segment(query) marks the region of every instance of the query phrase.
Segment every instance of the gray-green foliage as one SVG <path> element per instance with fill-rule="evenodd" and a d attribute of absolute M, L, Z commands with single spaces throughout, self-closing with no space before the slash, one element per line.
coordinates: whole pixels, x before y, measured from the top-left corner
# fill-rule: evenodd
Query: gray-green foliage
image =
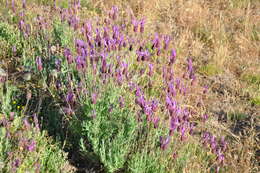
<path fill-rule="evenodd" d="M 16 49 L 16 53 L 19 57 L 20 56 L 22 55 L 23 45 L 23 41 L 21 38 L 20 33 L 17 28 L 13 27 L 13 26 L 8 24 L 8 23 L 3 22 L 1 23 L 0 24 L 0 58 L 5 58 L 9 57 L 13 54 L 12 49 L 14 48 Z"/>
<path fill-rule="evenodd" d="M 166 165 L 160 164 L 158 164 L 160 159 L 160 151 L 149 151 L 146 149 L 148 148 L 144 149 L 140 152 L 135 153 L 129 161 L 128 164 L 128 172 L 135 173 L 150 173 L 161 172 L 165 172 L 165 169 Z"/>
<path fill-rule="evenodd" d="M 84 138 L 90 143 L 95 154 L 99 156 L 101 161 L 104 165 L 108 172 L 114 172 L 119 169 L 124 167 L 125 162 L 126 162 L 129 155 L 133 146 L 136 136 L 136 128 L 137 124 L 134 115 L 130 109 L 126 106 L 120 109 L 118 101 L 120 94 L 120 90 L 116 89 L 111 86 L 101 93 L 95 105 L 91 103 L 90 99 L 87 101 L 84 107 L 84 113 L 85 119 L 82 123 L 82 130 Z M 92 116 L 95 111 L 95 117 Z M 111 107 L 113 107 L 111 111 Z"/>
<path fill-rule="evenodd" d="M 66 160 L 66 154 L 59 148 L 59 144 L 55 143 L 47 136 L 46 131 L 41 131 L 35 127 L 33 122 L 30 127 L 25 127 L 24 122 L 25 115 L 20 111 L 15 111 L 12 105 L 12 100 L 14 97 L 14 91 L 19 91 L 11 86 L 7 86 L 0 85 L 0 89 L 1 95 L 0 100 L 1 104 L 0 111 L 0 120 L 7 120 L 7 125 L 0 125 L 0 172 L 8 172 L 15 171 L 19 173 L 28 172 L 35 172 L 39 168 L 39 172 L 72 172 L 64 167 L 69 168 L 68 163 Z M 23 145 L 23 140 L 32 140 L 36 142 L 35 150 L 29 152 Z M 9 120 L 11 112 L 14 112 L 14 116 L 13 120 Z M 19 162 L 18 166 L 14 166 L 14 162 L 18 158 Z M 28 121 L 32 121 L 34 120 L 28 117 Z"/>
<path fill-rule="evenodd" d="M 73 33 L 72 29 L 67 25 L 69 24 L 61 23 L 58 19 L 54 21 L 53 26 L 53 42 L 60 45 L 64 47 L 73 47 L 74 40 L 73 39 Z"/>

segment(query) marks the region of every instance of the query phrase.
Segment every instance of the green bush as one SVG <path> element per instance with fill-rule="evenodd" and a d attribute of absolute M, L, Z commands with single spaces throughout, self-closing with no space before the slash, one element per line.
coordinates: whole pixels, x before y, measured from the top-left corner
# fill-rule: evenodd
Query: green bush
<path fill-rule="evenodd" d="M 53 34 L 53 42 L 54 44 L 58 44 L 62 46 L 63 47 L 67 46 L 72 47 L 73 47 L 73 33 L 71 28 L 66 24 L 62 23 L 58 20 L 54 20 L 53 29 L 52 36 Z"/>
<path fill-rule="evenodd" d="M 5 58 L 7 58 L 12 56 L 15 54 L 16 56 L 22 56 L 23 50 L 23 41 L 20 34 L 18 30 L 11 25 L 7 24 L 9 23 L 2 22 L 1 24 L 0 22 L 0 59 Z M 15 53 L 13 52 L 13 48 L 17 49 Z"/>
<path fill-rule="evenodd" d="M 0 172 L 16 172 L 20 173 L 29 172 L 71 172 L 70 167 L 66 159 L 66 154 L 59 148 L 59 144 L 55 143 L 51 138 L 47 137 L 46 131 L 40 131 L 39 127 L 39 123 L 36 115 L 32 116 L 25 116 L 22 110 L 18 110 L 13 113 L 14 107 L 12 101 L 13 96 L 15 88 L 11 86 L 6 87 L 4 90 L 2 85 L 1 87 L 0 102 L 1 102 L 0 117 Z"/>
<path fill-rule="evenodd" d="M 114 88 L 112 85 L 108 86 L 99 93 L 100 99 L 99 97 L 96 104 L 91 103 L 91 97 L 86 101 L 84 107 L 83 106 L 84 116 L 83 114 L 84 119 L 81 124 L 82 128 L 82 136 L 81 142 L 86 141 L 90 143 L 95 154 L 99 156 L 101 161 L 104 165 L 106 170 L 109 172 L 114 172 L 118 170 L 123 167 L 127 160 L 127 158 L 130 153 L 136 138 L 136 133 L 137 123 L 135 119 L 134 114 L 130 109 L 127 102 L 124 108 L 120 108 L 118 99 L 120 95 L 120 89 Z M 82 148 L 83 152 L 88 152 L 84 146 Z"/>

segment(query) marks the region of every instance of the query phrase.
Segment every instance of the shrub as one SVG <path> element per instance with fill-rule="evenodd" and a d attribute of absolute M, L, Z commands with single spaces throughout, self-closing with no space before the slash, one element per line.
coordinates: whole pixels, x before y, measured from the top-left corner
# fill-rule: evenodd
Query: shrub
<path fill-rule="evenodd" d="M 120 89 L 114 88 L 112 86 L 108 86 L 104 88 L 98 93 L 99 97 L 98 96 L 97 101 L 93 105 L 91 97 L 84 103 L 83 109 L 84 113 L 82 116 L 83 120 L 81 125 L 82 127 L 82 140 L 88 142 L 93 150 L 95 154 L 99 156 L 101 161 L 104 165 L 108 172 L 114 172 L 124 167 L 124 165 L 127 160 L 128 155 L 132 152 L 133 144 L 136 138 L 136 130 L 137 124 L 133 113 L 128 106 L 129 104 L 125 103 L 124 108 L 120 106 L 119 100 L 120 96 Z"/>
<path fill-rule="evenodd" d="M 0 59 L 5 58 L 9 58 L 13 56 L 16 56 L 21 57 L 23 52 L 23 42 L 20 35 L 18 30 L 11 25 L 7 24 L 9 23 L 1 22 L 0 25 L 0 42 L 1 46 L 0 53 L 1 56 Z"/>
<path fill-rule="evenodd" d="M 70 172 L 69 168 L 70 168 L 66 160 L 66 154 L 59 149 L 59 144 L 54 143 L 47 135 L 46 131 L 40 131 L 38 118 L 35 114 L 32 116 L 25 116 L 22 110 L 20 110 L 13 112 L 16 108 L 16 105 L 14 105 L 12 100 L 15 89 L 13 86 L 8 86 L 6 89 L 6 93 L 3 92 L 3 87 L 1 84 L 1 97 L 0 101 L 2 104 L 0 111 L 0 168 L 1 172 L 66 172 Z"/>
<path fill-rule="evenodd" d="M 101 162 L 107 172 L 182 172 L 190 162 L 195 162 L 204 170 L 208 170 L 209 165 L 203 166 L 204 162 L 214 164 L 217 168 L 223 167 L 226 148 L 226 143 L 225 139 L 207 132 L 206 120 L 208 119 L 203 101 L 207 94 L 207 87 L 203 88 L 197 85 L 197 77 L 190 57 L 183 63 L 171 43 L 173 39 L 168 35 L 155 33 L 151 34 L 145 24 L 145 18 L 138 19 L 133 16 L 126 17 L 125 13 L 121 15 L 118 8 L 114 6 L 105 17 L 85 20 L 78 15 L 80 8 L 80 3 L 75 3 L 68 8 L 58 10 L 62 21 L 46 22 L 44 16 L 37 16 L 34 26 L 34 34 L 29 35 L 21 29 L 23 36 L 28 37 L 27 41 L 31 51 L 32 58 L 23 59 L 25 64 L 31 67 L 34 76 L 32 82 L 40 87 L 39 92 L 48 95 L 50 104 L 44 104 L 44 109 L 39 109 L 40 114 L 44 118 L 43 124 L 54 135 L 56 128 L 63 128 L 68 131 L 69 139 L 62 138 L 69 141 L 68 147 L 73 151 L 80 148 L 80 154 L 86 157 L 92 157 Z M 37 158 L 43 166 L 43 171 L 58 171 L 51 166 L 56 166 L 61 169 L 65 163 L 64 158 L 58 149 L 51 150 L 47 145 L 44 150 L 39 151 L 44 157 Z M 25 149 L 35 151 L 41 146 L 37 136 L 28 136 L 26 131 Z M 33 155 L 27 159 L 21 151 L 20 160 L 15 163 L 18 169 L 22 162 L 27 165 L 32 165 L 31 159 L 37 157 Z M 6 100 L 4 111 L 8 116 L 12 108 Z M 28 120 L 19 125 L 28 129 L 32 128 Z M 16 145 L 10 145 L 15 151 L 20 148 Z M 24 111 L 18 116 L 24 119 Z M 48 125 L 44 122 L 54 120 Z M 52 163 L 56 159 L 61 162 Z M 45 106 L 55 103 L 55 106 Z M 58 120 L 65 121 L 59 124 Z M 55 108 L 60 108 L 59 113 Z M 50 115 L 44 116 L 44 112 Z M 36 130 L 38 125 L 34 123 Z M 54 151 L 53 155 L 48 152 Z M 27 110 L 28 115 L 32 113 Z M 9 160 L 15 161 L 13 157 Z M 57 117 L 51 118 L 52 115 Z M 43 141 L 42 137 L 38 137 Z M 24 167 L 20 170 L 24 171 Z"/>

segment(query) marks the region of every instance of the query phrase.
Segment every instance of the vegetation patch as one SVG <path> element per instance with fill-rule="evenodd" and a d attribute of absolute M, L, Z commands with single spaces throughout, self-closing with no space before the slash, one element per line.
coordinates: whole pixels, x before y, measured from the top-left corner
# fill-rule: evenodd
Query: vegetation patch
<path fill-rule="evenodd" d="M 205 65 L 199 68 L 201 69 L 198 70 L 199 72 L 200 73 L 207 76 L 214 76 L 219 74 L 223 72 L 222 71 L 220 68 L 213 64 L 209 64 Z"/>

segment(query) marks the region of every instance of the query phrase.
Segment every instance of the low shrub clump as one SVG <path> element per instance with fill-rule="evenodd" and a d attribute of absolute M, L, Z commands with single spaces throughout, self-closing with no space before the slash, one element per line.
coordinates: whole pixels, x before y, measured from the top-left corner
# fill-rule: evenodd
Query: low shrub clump
<path fill-rule="evenodd" d="M 1 172 L 65 172 L 69 172 L 68 167 L 65 169 L 68 164 L 66 160 L 66 155 L 60 148 L 59 150 L 59 145 L 54 143 L 47 135 L 46 131 L 40 131 L 40 126 L 39 121 L 36 114 L 29 116 L 24 115 L 22 106 L 19 106 L 14 98 L 15 91 L 13 87 L 9 86 L 5 94 L 3 91 L 3 87 L 1 84 L 1 96 L 0 101 L 1 103 L 0 114 L 0 168 Z M 14 110 L 21 109 L 18 111 Z"/>
<path fill-rule="evenodd" d="M 5 101 L 8 108 L 4 108 L 2 112 L 3 136 L 10 136 L 1 140 L 4 152 L 2 163 L 5 163 L 4 170 L 17 170 L 21 172 L 27 170 L 50 172 L 64 172 L 66 164 L 64 153 L 60 151 L 57 145 L 52 146 L 50 140 L 45 137 L 45 131 L 40 132 L 40 126 L 36 114 L 44 119 L 42 127 L 49 129 L 61 128 L 58 132 L 53 129 L 53 135 L 59 133 L 66 150 L 75 151 L 90 161 L 100 163 L 103 170 L 107 172 L 133 172 L 137 173 L 158 172 L 181 172 L 191 169 L 198 169 L 196 171 L 225 170 L 225 153 L 227 149 L 227 143 L 225 137 L 218 134 L 214 134 L 208 130 L 206 121 L 210 118 L 204 105 L 204 100 L 207 96 L 208 86 L 202 87 L 198 85 L 198 81 L 191 56 L 185 59 L 178 56 L 178 51 L 173 46 L 174 38 L 165 34 L 149 32 L 145 18 L 137 18 L 131 13 L 124 13 L 114 6 L 111 10 L 103 12 L 101 17 L 85 19 L 80 16 L 80 3 L 75 3 L 66 8 L 53 7 L 55 18 L 51 20 L 46 20 L 48 16 L 37 16 L 33 22 L 27 19 L 25 4 L 22 9 L 23 15 L 17 16 L 19 20 L 17 26 L 20 36 L 18 40 L 24 43 L 19 64 L 31 77 L 19 81 L 19 87 L 30 89 L 34 97 L 27 100 L 24 111 L 13 112 L 13 108 Z M 29 102 L 37 102 L 38 97 L 50 103 L 39 107 L 36 112 L 33 107 L 28 107 Z M 45 112 L 56 112 L 50 115 L 57 115 L 58 120 L 53 123 L 48 119 L 54 119 Z M 9 78 L 2 78 L 3 88 L 7 83 Z M 17 13 L 18 8 L 13 7 L 13 12 Z M 24 93 L 24 89 L 18 92 Z M 53 106 L 56 110 L 50 110 Z M 28 29 L 29 23 L 32 28 Z M 29 117 L 25 114 L 34 115 Z"/>

